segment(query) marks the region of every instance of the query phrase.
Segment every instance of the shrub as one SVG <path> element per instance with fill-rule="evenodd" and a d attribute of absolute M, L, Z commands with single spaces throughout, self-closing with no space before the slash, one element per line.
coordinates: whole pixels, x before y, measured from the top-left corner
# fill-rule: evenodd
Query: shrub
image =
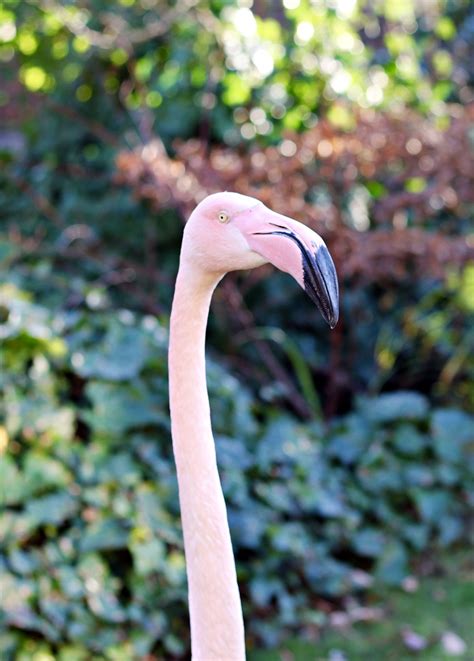
<path fill-rule="evenodd" d="M 3 290 L 1 332 L 5 370 L 1 372 L 3 424 L 0 428 L 0 478 L 2 503 L 0 571 L 2 593 L 0 647 L 4 658 L 23 658 L 37 652 L 51 653 L 57 659 L 88 658 L 130 659 L 152 653 L 169 658 L 185 658 L 188 647 L 185 571 L 167 407 L 166 360 L 166 330 L 153 318 L 123 310 L 113 313 L 83 308 L 54 314 L 12 288 Z M 361 399 L 354 412 L 325 426 L 319 420 L 304 425 L 289 415 L 271 409 L 258 413 L 246 388 L 227 371 L 210 360 L 208 374 L 219 463 L 227 503 L 248 629 L 249 645 L 274 644 L 291 631 L 313 630 L 332 606 L 343 604 L 348 594 L 363 593 L 375 582 L 398 585 L 410 571 L 414 556 L 463 541 L 467 534 L 466 515 L 472 501 L 472 417 L 456 409 L 433 409 L 422 395 L 410 392 L 387 393 L 375 399 Z"/>

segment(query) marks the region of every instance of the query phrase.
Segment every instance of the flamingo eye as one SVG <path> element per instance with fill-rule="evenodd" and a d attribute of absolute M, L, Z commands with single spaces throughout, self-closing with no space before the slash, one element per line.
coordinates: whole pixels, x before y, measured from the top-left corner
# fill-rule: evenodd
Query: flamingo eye
<path fill-rule="evenodd" d="M 229 220 L 229 214 L 225 211 L 220 211 L 218 215 L 218 219 L 220 223 L 227 223 Z"/>

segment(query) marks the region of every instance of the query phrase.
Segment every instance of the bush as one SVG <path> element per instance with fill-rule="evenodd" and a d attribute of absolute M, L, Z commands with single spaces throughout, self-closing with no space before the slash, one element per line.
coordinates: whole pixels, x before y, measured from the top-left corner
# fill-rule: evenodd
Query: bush
<path fill-rule="evenodd" d="M 330 611 L 370 597 L 383 584 L 398 585 L 422 556 L 466 541 L 472 467 L 469 456 L 474 402 L 472 223 L 472 75 L 468 51 L 474 27 L 472 3 L 328 2 L 255 3 L 179 0 L 62 3 L 52 0 L 29 3 L 12 0 L 0 12 L 5 83 L 0 94 L 0 276 L 6 283 L 0 304 L 0 540 L 0 654 L 9 659 L 132 659 L 149 654 L 184 659 L 188 653 L 185 574 L 167 407 L 166 332 L 183 219 L 205 192 L 236 188 L 312 225 L 328 241 L 340 274 L 342 315 L 332 334 L 301 302 L 303 294 L 283 273 L 264 279 L 265 269 L 227 277 L 215 293 L 210 325 L 209 379 L 221 475 L 227 499 L 245 611 L 249 647 L 273 644 L 291 632 L 313 635 Z"/>
<path fill-rule="evenodd" d="M 117 157 L 118 183 L 129 184 L 137 198 L 147 200 L 158 213 L 177 211 L 184 219 L 204 195 L 221 190 L 233 190 L 256 197 L 281 213 L 303 220 L 324 237 L 336 262 L 342 290 L 340 322 L 330 338 L 323 332 L 317 346 L 314 340 L 315 320 L 299 309 L 298 290 L 282 277 L 265 278 L 269 268 L 228 277 L 223 286 L 227 295 L 216 299 L 224 332 L 213 339 L 227 355 L 236 350 L 234 329 L 243 327 L 232 289 L 238 281 L 252 302 L 249 328 L 271 325 L 291 330 L 302 352 L 311 355 L 313 375 L 317 376 L 327 415 L 346 410 L 358 391 L 405 388 L 420 390 L 441 403 L 460 405 L 474 411 L 474 361 L 470 349 L 474 319 L 473 243 L 470 233 L 474 171 L 464 145 L 469 142 L 474 106 L 462 109 L 454 106 L 450 126 L 441 130 L 407 109 L 402 114 L 358 113 L 356 126 L 349 130 L 336 129 L 327 119 L 301 134 L 288 133 L 280 145 L 239 150 L 217 145 L 209 149 L 199 140 L 175 143 L 176 157 L 169 158 L 156 140 L 135 151 L 122 151 Z M 253 354 L 247 345 L 242 352 L 247 359 Z"/>
<path fill-rule="evenodd" d="M 295 297 L 302 294 L 280 277 L 264 280 L 261 271 L 227 278 L 215 301 L 219 313 L 210 326 L 212 343 L 253 390 L 307 418 L 316 408 L 299 397 L 289 368 L 288 341 L 247 342 L 258 333 L 277 338 L 267 326 L 289 330 L 299 352 L 309 356 L 309 367 L 327 417 L 349 411 L 358 393 L 401 388 L 419 390 L 437 403 L 474 409 L 470 270 L 461 271 L 472 259 L 472 167 L 468 156 L 473 113 L 467 45 L 472 37 L 472 8 L 465 0 L 422 8 L 416 3 L 357 3 L 348 11 L 323 4 L 314 10 L 303 0 L 293 9 L 276 4 L 263 13 L 256 4 L 252 12 L 232 2 L 156 3 L 151 10 L 132 0 L 114 4 L 114 13 L 103 10 L 101 1 L 77 9 L 52 2 L 35 5 L 13 1 L 3 13 L 7 38 L 1 52 L 11 79 L 0 99 L 0 118 L 6 122 L 6 137 L 0 145 L 0 191 L 3 215 L 1 231 L 11 271 L 8 278 L 40 291 L 44 305 L 81 305 L 88 295 L 110 298 L 113 304 L 160 316 L 168 312 L 179 247 L 181 222 L 201 195 L 217 189 L 234 189 L 257 196 L 277 209 L 310 224 L 328 240 L 342 282 L 342 315 L 336 331 L 314 342 L 315 326 Z M 273 69 L 263 76 L 252 57 L 257 46 L 273 59 Z M 268 389 L 268 374 L 284 386 Z M 265 374 L 254 368 L 263 361 Z"/>
<path fill-rule="evenodd" d="M 0 648 L 5 659 L 31 658 L 34 652 L 46 652 L 59 659 L 85 658 L 130 659 L 153 653 L 184 659 L 188 650 L 185 569 L 167 410 L 166 329 L 153 318 L 122 310 L 112 313 L 84 308 L 53 314 L 13 288 L 3 289 L 0 331 L 3 341 L 5 370 L 1 374 L 4 426 L 0 427 L 0 482 L 2 486 L 1 621 Z M 320 421 L 305 425 L 276 410 L 257 411 L 245 386 L 211 360 L 208 373 L 219 464 L 228 507 L 250 646 L 276 643 L 289 633 L 321 624 L 330 604 L 340 604 L 350 593 L 362 595 L 371 584 L 399 585 L 411 570 L 412 557 L 466 540 L 468 506 L 473 504 L 472 473 L 473 418 L 456 409 L 433 409 L 426 398 L 414 392 L 388 393 L 373 399 L 361 398 L 354 412 L 325 426 Z"/>

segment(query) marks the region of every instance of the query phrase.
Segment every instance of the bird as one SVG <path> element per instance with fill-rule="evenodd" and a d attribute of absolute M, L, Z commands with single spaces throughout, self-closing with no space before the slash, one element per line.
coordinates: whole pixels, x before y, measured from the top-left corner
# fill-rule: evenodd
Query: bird
<path fill-rule="evenodd" d="M 226 508 L 218 471 L 206 379 L 205 352 L 205 336 L 212 295 L 217 285 L 228 271 L 252 269 L 271 262 L 279 270 L 291 274 L 316 305 L 331 329 L 337 324 L 339 312 L 339 292 L 335 266 L 323 239 L 304 224 L 274 211 L 255 198 L 233 192 L 220 192 L 209 195 L 199 202 L 191 214 L 184 228 L 170 319 L 168 366 L 172 445 L 176 467 L 187 576 L 192 661 L 245 661 L 245 642 L 243 616 Z"/>

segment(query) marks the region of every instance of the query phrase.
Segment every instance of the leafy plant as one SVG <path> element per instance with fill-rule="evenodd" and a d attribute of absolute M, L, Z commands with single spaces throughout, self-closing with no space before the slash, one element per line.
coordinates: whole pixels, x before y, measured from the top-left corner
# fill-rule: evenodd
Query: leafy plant
<path fill-rule="evenodd" d="M 261 272 L 227 277 L 216 292 L 209 330 L 213 351 L 208 372 L 219 459 L 243 595 L 249 648 L 273 645 L 288 635 L 313 634 L 335 613 L 402 581 L 419 559 L 466 542 L 472 494 L 473 367 L 472 362 L 472 167 L 467 146 L 472 142 L 472 69 L 468 54 L 473 35 L 472 6 L 465 0 L 433 3 L 307 2 L 262 3 L 128 0 L 73 3 L 10 1 L 0 9 L 0 58 L 6 75 L 0 96 L 0 273 L 2 281 L 0 308 L 0 655 L 8 659 L 81 659 L 187 658 L 185 573 L 167 403 L 166 329 L 183 220 L 204 193 L 235 188 L 313 226 L 328 241 L 341 277 L 342 320 L 332 335 L 326 334 L 296 297 L 304 295 L 282 275 L 264 279 Z"/>
<path fill-rule="evenodd" d="M 3 511 L 1 528 L 2 654 L 7 658 L 20 658 L 33 648 L 58 657 L 136 658 L 153 652 L 177 659 L 187 655 L 185 571 L 167 407 L 166 362 L 166 329 L 153 318 L 122 311 L 116 313 L 87 310 L 51 313 L 12 288 L 2 290 L 4 370 L 2 374 L 2 446 L 0 478 Z M 398 392 L 360 400 L 355 411 L 325 427 L 319 422 L 303 425 L 292 417 L 270 409 L 258 418 L 246 388 L 214 361 L 209 362 L 209 379 L 218 454 L 248 625 L 249 644 L 275 645 L 286 635 L 325 617 L 326 604 L 337 604 L 355 592 L 362 594 L 371 583 L 399 585 L 410 572 L 411 557 L 427 551 L 465 541 L 467 508 L 472 504 L 472 417 L 456 409 L 432 409 L 422 394 Z"/>

